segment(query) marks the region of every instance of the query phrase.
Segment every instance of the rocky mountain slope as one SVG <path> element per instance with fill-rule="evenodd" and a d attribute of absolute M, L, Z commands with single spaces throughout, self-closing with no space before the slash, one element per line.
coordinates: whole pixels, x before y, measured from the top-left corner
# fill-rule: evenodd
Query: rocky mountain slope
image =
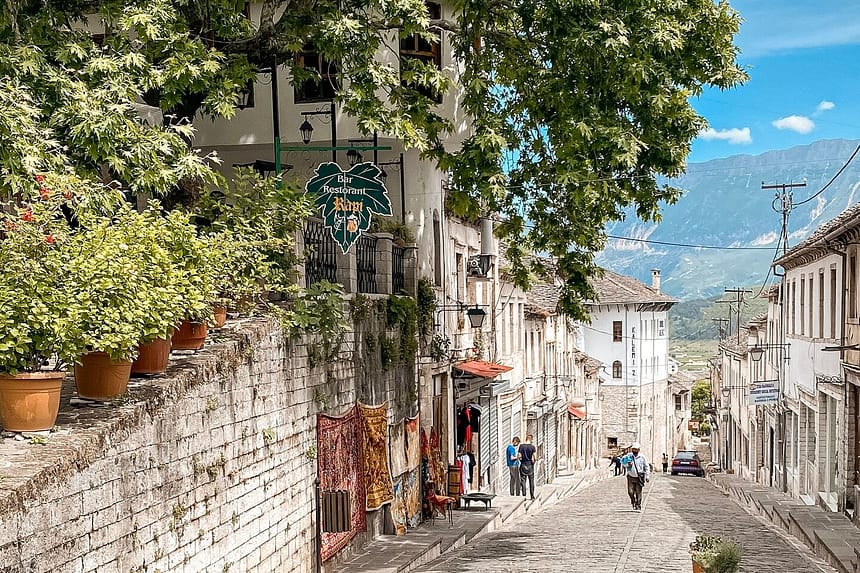
<path fill-rule="evenodd" d="M 824 192 L 812 198 L 841 168 L 859 145 L 860 140 L 821 140 L 811 144 L 754 156 L 742 155 L 689 165 L 686 174 L 669 182 L 685 192 L 676 204 L 663 207 L 663 220 L 659 224 L 645 223 L 633 216 L 606 228 L 610 235 L 652 241 L 610 240 L 607 249 L 597 257 L 602 266 L 650 284 L 651 268 L 661 269 L 663 291 L 683 300 L 711 297 L 732 286 L 762 284 L 769 275 L 770 264 L 781 245 L 779 239 L 783 217 L 774 209 L 775 191 L 761 189 L 762 185 L 806 182 L 806 187 L 793 190 L 793 208 L 788 219 L 789 247 L 796 245 L 820 226 L 860 200 L 860 154 Z M 710 246 L 754 247 L 758 250 L 732 250 L 703 248 Z"/>

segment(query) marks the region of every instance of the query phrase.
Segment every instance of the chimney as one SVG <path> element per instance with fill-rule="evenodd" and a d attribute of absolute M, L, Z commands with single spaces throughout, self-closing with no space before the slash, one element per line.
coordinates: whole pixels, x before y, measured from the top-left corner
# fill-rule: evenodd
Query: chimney
<path fill-rule="evenodd" d="M 652 277 L 652 282 L 651 287 L 659 293 L 661 286 L 661 278 L 659 269 L 651 269 Z"/>

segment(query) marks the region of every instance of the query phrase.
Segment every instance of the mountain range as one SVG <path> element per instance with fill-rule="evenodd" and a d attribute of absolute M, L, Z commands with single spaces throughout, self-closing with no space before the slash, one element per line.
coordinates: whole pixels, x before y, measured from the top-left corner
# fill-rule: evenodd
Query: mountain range
<path fill-rule="evenodd" d="M 606 248 L 596 259 L 604 267 L 651 284 L 651 269 L 660 269 L 663 292 L 682 300 L 709 298 L 735 286 L 763 285 L 772 278 L 771 263 L 782 250 L 781 230 L 783 222 L 779 189 L 762 189 L 762 185 L 807 184 L 803 187 L 786 188 L 792 197 L 792 207 L 787 218 L 788 248 L 795 246 L 820 226 L 860 200 L 860 157 L 848 162 L 860 144 L 858 140 L 835 139 L 818 141 L 807 145 L 755 155 L 742 155 L 689 164 L 685 174 L 668 182 L 684 192 L 676 204 L 663 206 L 660 223 L 644 222 L 633 215 L 606 227 L 610 238 Z"/>

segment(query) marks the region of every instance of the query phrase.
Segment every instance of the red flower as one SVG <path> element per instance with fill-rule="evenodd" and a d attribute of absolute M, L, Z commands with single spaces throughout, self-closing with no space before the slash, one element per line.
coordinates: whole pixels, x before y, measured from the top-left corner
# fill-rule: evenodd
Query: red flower
<path fill-rule="evenodd" d="M 33 220 L 33 214 L 31 210 L 32 209 L 27 208 L 21 215 L 21 219 L 26 222 L 32 222 Z"/>
<path fill-rule="evenodd" d="M 49 245 L 53 245 L 55 241 L 54 237 L 51 235 L 46 235 L 45 238 L 45 242 Z"/>
<path fill-rule="evenodd" d="M 16 225 L 12 221 L 6 220 L 5 223 L 6 230 L 13 231 L 16 229 Z"/>
<path fill-rule="evenodd" d="M 44 187 L 40 187 L 39 192 L 40 196 L 42 200 L 47 200 L 49 199 L 51 195 L 50 191 L 46 188 Z"/>
<path fill-rule="evenodd" d="M 36 175 L 35 177 L 35 181 L 40 184 L 44 182 L 45 179 L 43 175 Z"/>
<path fill-rule="evenodd" d="M 72 192 L 67 190 L 63 193 L 63 197 L 67 200 L 69 200 L 73 197 Z"/>

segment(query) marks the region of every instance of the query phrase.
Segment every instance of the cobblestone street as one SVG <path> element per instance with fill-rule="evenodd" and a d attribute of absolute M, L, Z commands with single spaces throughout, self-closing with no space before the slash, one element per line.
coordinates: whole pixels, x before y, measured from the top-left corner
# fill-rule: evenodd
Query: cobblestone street
<path fill-rule="evenodd" d="M 643 513 L 632 512 L 626 493 L 625 479 L 620 477 L 605 480 L 537 514 L 526 517 L 509 527 L 475 539 L 468 545 L 443 556 L 419 570 L 426 572 L 451 572 L 476 571 L 485 572 L 648 573 L 682 573 L 692 571 L 688 546 L 698 532 L 735 538 L 745 549 L 740 571 L 778 573 L 833 573 L 834 569 L 820 561 L 796 540 L 751 516 L 703 478 L 658 476 L 647 487 Z"/>

